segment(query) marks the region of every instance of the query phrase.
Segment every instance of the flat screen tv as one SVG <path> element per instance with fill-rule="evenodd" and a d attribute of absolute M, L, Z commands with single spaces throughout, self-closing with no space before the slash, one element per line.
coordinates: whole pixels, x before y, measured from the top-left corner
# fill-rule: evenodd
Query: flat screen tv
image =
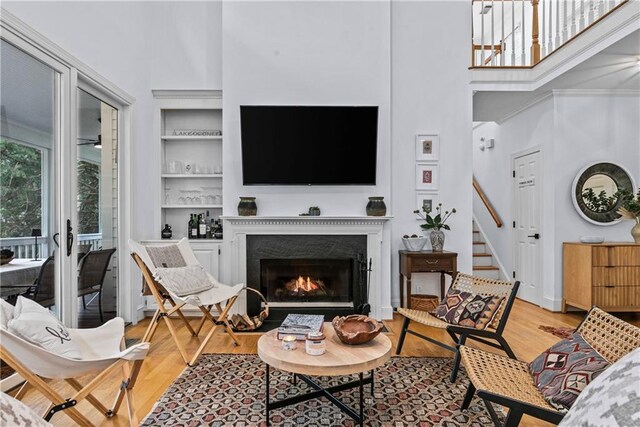
<path fill-rule="evenodd" d="M 377 130 L 378 106 L 240 106 L 243 185 L 376 185 Z"/>

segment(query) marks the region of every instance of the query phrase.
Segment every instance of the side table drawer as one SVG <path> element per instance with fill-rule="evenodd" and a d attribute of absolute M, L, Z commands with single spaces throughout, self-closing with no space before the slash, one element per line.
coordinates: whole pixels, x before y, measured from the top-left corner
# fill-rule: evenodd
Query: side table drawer
<path fill-rule="evenodd" d="M 636 307 L 640 306 L 640 286 L 601 286 L 592 288 L 593 296 L 593 303 L 598 306 L 603 307 Z"/>
<path fill-rule="evenodd" d="M 640 267 L 593 267 L 592 271 L 593 273 L 593 286 L 606 286 L 610 285 L 617 286 L 636 286 L 640 287 Z"/>
<path fill-rule="evenodd" d="M 417 272 L 423 271 L 425 272 L 443 270 L 453 270 L 453 264 L 452 259 L 448 258 L 420 258 L 416 257 L 412 259 L 412 271 Z"/>

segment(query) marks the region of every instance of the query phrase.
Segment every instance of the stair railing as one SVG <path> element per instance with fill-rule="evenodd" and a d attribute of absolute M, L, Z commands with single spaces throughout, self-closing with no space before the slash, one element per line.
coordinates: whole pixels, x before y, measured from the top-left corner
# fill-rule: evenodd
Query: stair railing
<path fill-rule="evenodd" d="M 532 67 L 587 29 L 630 0 L 472 0 L 472 68 L 503 67 Z"/>
<path fill-rule="evenodd" d="M 473 187 L 486 208 L 494 221 L 497 227 L 500 228 L 504 225 L 500 218 L 497 212 L 493 206 L 488 199 L 486 195 L 477 181 L 475 177 L 473 177 Z"/>

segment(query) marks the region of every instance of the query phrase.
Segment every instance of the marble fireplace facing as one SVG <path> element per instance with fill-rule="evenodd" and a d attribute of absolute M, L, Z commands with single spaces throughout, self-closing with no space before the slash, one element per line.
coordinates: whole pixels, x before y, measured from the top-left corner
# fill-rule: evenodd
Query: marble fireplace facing
<path fill-rule="evenodd" d="M 270 308 L 270 320 L 282 319 L 288 313 L 311 313 L 324 314 L 328 321 L 334 316 L 356 313 L 360 305 L 367 302 L 372 305 L 370 316 L 380 319 L 389 319 L 392 315 L 390 300 L 390 255 L 388 245 L 389 232 L 384 228 L 388 217 L 225 217 L 225 237 L 229 239 L 229 269 L 227 278 L 230 283 L 241 283 L 258 290 L 268 299 Z M 261 303 L 257 297 L 243 295 L 244 301 L 239 301 L 238 307 L 244 307 L 249 314 L 258 314 Z M 371 263 L 371 272 L 366 271 Z"/>

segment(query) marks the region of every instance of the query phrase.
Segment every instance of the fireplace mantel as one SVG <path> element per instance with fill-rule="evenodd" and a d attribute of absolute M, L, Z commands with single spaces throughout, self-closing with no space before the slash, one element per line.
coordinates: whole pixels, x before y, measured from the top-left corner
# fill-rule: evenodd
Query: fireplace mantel
<path fill-rule="evenodd" d="M 390 230 L 386 224 L 392 217 L 348 216 L 223 216 L 224 232 L 230 270 L 226 276 L 228 283 L 246 283 L 247 268 L 246 235 L 363 235 L 367 236 L 367 256 L 372 259 L 372 269 L 370 282 L 369 299 L 372 309 L 370 316 L 380 319 L 392 319 L 391 299 L 390 250 Z M 246 307 L 246 301 L 239 301 L 238 307 Z"/>

